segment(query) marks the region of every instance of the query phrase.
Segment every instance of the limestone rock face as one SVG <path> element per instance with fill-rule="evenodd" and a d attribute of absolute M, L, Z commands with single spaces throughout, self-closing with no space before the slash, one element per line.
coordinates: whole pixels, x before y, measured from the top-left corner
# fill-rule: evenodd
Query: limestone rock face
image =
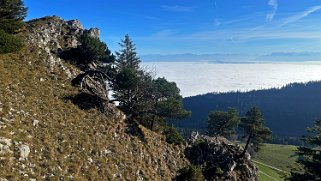
<path fill-rule="evenodd" d="M 26 26 L 24 34 L 27 35 L 26 40 L 29 46 L 29 49 L 32 53 L 34 50 L 37 54 L 42 55 L 44 60 L 48 65 L 50 72 L 57 72 L 57 70 L 63 70 L 67 75 L 70 78 L 75 76 L 75 73 L 71 69 L 67 69 L 63 64 L 59 56 L 62 51 L 71 49 L 76 48 L 79 44 L 77 38 L 85 32 L 87 32 L 92 36 L 98 38 L 100 37 L 100 32 L 98 28 L 92 28 L 88 30 L 85 30 L 79 20 L 74 20 L 66 21 L 56 16 L 46 17 L 29 21 Z"/>
<path fill-rule="evenodd" d="M 191 135 L 189 142 L 189 146 L 186 150 L 185 153 L 190 162 L 196 165 L 201 165 L 202 168 L 208 172 L 207 176 L 209 180 L 233 180 L 254 181 L 258 180 L 258 171 L 257 169 L 250 159 L 250 156 L 248 155 L 243 158 L 237 158 L 242 152 L 242 148 L 232 143 L 223 137 L 211 137 L 199 134 L 195 132 Z"/>
<path fill-rule="evenodd" d="M 71 27 L 72 29 L 76 31 L 80 31 L 84 29 L 82 25 L 79 20 L 71 20 L 67 22 Z"/>
<path fill-rule="evenodd" d="M 74 48 L 78 45 L 77 37 L 83 33 L 84 29 L 82 25 L 78 20 L 74 20 L 66 21 L 59 18 L 59 17 L 54 16 L 52 17 L 46 17 L 29 21 L 27 24 L 26 30 L 28 33 L 27 41 L 28 41 L 30 45 L 34 45 L 38 47 L 43 48 L 47 47 L 51 49 L 51 51 L 58 51 L 54 49 L 59 48 L 63 49 L 68 48 Z"/>
<path fill-rule="evenodd" d="M 88 30 L 85 31 L 88 32 L 91 37 L 98 38 L 100 37 L 100 30 L 97 28 L 91 28 Z"/>

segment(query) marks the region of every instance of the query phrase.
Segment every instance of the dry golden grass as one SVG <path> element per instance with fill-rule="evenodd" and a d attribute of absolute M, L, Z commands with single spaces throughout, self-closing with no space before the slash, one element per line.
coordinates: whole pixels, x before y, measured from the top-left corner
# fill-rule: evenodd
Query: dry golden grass
<path fill-rule="evenodd" d="M 50 73 L 45 60 L 41 55 L 27 54 L 23 51 L 19 54 L 0 55 L 0 121 L 4 119 L 13 121 L 6 124 L 6 128 L 0 128 L 0 137 L 10 138 L 16 143 L 21 142 L 29 145 L 31 151 L 27 160 L 19 160 L 19 151 L 15 149 L 15 143 L 11 147 L 12 153 L 0 156 L 0 178 L 6 178 L 10 180 L 28 180 L 32 178 L 39 180 L 46 178 L 50 180 L 57 180 L 61 179 L 68 180 L 136 180 L 140 177 L 150 180 L 170 180 L 179 168 L 187 164 L 183 156 L 183 147 L 173 146 L 166 143 L 163 137 L 140 126 L 145 137 L 145 142 L 138 137 L 126 133 L 127 126 L 122 119 L 122 115 L 114 115 L 108 117 L 95 108 L 84 110 L 65 97 L 71 97 L 78 94 L 78 88 L 72 87 L 66 73 L 62 70 L 57 69 L 54 73 Z M 64 63 L 67 68 L 77 71 L 75 67 Z M 33 126 L 34 120 L 39 120 L 38 126 Z"/>

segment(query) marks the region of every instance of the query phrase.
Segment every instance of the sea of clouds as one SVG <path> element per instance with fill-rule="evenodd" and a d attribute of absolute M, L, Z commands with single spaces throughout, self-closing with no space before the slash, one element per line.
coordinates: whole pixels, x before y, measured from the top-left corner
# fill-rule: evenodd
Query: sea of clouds
<path fill-rule="evenodd" d="M 317 80 L 321 80 L 321 62 L 288 63 L 221 63 L 199 62 L 143 62 L 142 67 L 149 70 L 156 70 L 156 75 L 159 77 L 164 77 L 170 81 L 176 82 L 181 91 L 181 94 L 185 97 L 212 92 L 246 91 L 258 89 L 262 89 L 276 87 L 281 87 L 289 83 L 298 82 L 305 82 Z"/>

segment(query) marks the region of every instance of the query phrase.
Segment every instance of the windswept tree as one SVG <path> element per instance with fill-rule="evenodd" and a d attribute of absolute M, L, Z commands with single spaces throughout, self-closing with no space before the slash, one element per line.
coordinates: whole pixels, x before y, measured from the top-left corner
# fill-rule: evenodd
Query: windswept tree
<path fill-rule="evenodd" d="M 24 22 L 23 21 L 26 16 L 27 13 L 27 9 L 24 5 L 22 0 L 0 0 L 0 29 L 5 31 L 5 32 L 10 34 L 14 33 L 23 26 Z"/>
<path fill-rule="evenodd" d="M 271 140 L 272 136 L 272 132 L 269 128 L 265 126 L 265 122 L 262 114 L 258 107 L 254 107 L 249 110 L 241 120 L 240 126 L 243 130 L 247 139 L 247 141 L 243 151 L 239 157 L 243 157 L 245 155 L 246 151 L 248 148 L 248 146 L 251 146 L 255 152 L 259 151 L 260 147 L 261 147 L 263 142 L 269 140 Z"/>
<path fill-rule="evenodd" d="M 165 118 L 176 119 L 184 118 L 190 116 L 191 112 L 187 111 L 183 108 L 182 100 L 182 96 L 180 95 L 180 91 L 175 82 L 170 82 L 163 78 L 158 78 L 152 80 L 150 84 L 150 88 L 143 92 L 146 94 L 142 97 L 148 98 L 142 101 L 140 106 L 144 113 L 153 115 L 149 119 L 145 119 L 150 123 L 150 129 L 153 130 L 155 123 L 166 122 Z"/>
<path fill-rule="evenodd" d="M 140 61 L 137 55 L 135 46 L 127 34 L 120 44 L 123 49 L 116 53 L 117 56 L 115 65 L 116 73 L 114 81 L 112 86 L 114 91 L 114 100 L 119 102 L 119 108 L 126 114 L 129 119 L 134 119 L 142 121 L 146 124 L 147 121 L 151 130 L 153 130 L 155 123 L 164 123 L 167 118 L 182 118 L 190 115 L 190 112 L 183 109 L 182 98 L 180 91 L 174 82 L 169 82 L 164 78 L 159 78 L 155 79 L 153 73 L 144 70 L 140 68 Z"/>
<path fill-rule="evenodd" d="M 215 111 L 211 112 L 208 116 L 208 133 L 210 136 L 219 135 L 226 137 L 228 137 L 236 133 L 236 129 L 240 121 L 237 110 L 233 108 L 229 108 L 227 112 L 219 111 Z"/>
<path fill-rule="evenodd" d="M 289 180 L 297 181 L 308 180 L 321 180 L 321 120 L 317 120 L 319 121 L 315 121 L 314 126 L 306 130 L 311 134 L 304 136 L 302 140 L 306 143 L 306 146 L 300 147 L 298 149 L 295 154 L 299 157 L 298 158 L 296 162 L 300 165 L 300 167 L 292 170 L 291 173 Z"/>

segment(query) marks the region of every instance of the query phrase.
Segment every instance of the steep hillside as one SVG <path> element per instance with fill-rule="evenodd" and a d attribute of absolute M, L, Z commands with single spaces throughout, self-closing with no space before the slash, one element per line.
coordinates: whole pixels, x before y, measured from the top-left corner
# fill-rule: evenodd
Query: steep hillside
<path fill-rule="evenodd" d="M 24 38 L 26 45 L 23 50 L 15 54 L 0 55 L 0 180 L 113 180 L 172 180 L 177 176 L 178 170 L 190 164 L 192 160 L 200 160 L 206 157 L 212 158 L 212 162 L 202 163 L 207 169 L 212 164 L 218 166 L 219 171 L 215 177 L 225 180 L 257 180 L 257 170 L 249 157 L 243 158 L 238 158 L 241 148 L 229 142 L 223 138 L 210 138 L 187 145 L 176 146 L 166 143 L 166 139 L 163 135 L 153 132 L 130 120 L 112 104 L 80 91 L 79 87 L 73 87 L 71 82 L 82 70 L 72 64 L 73 59 L 65 60 L 61 58 L 61 54 L 78 46 L 77 37 L 86 32 L 95 37 L 99 37 L 99 29 L 85 30 L 77 20 L 65 21 L 57 17 L 46 17 L 28 22 L 20 36 Z M 193 154 L 193 151 L 207 152 L 207 154 Z M 217 164 L 216 160 L 224 161 Z"/>
<path fill-rule="evenodd" d="M 240 115 L 244 115 L 252 106 L 258 106 L 261 110 L 264 116 L 266 124 L 272 131 L 274 135 L 288 137 L 292 136 L 295 137 L 302 136 L 305 132 L 306 127 L 312 125 L 313 121 L 321 118 L 321 112 L 320 108 L 321 104 L 321 82 L 310 82 L 308 83 L 296 83 L 288 85 L 280 89 L 271 89 L 246 92 L 214 93 L 190 97 L 184 99 L 184 107 L 193 112 L 192 117 L 176 122 L 177 127 L 190 128 L 196 128 L 205 129 L 207 126 L 207 117 L 210 111 L 217 110 L 227 110 L 230 106 L 235 108 L 240 111 Z"/>
<path fill-rule="evenodd" d="M 111 105 L 107 106 L 110 113 L 104 114 L 95 108 L 96 104 L 90 97 L 80 96 L 78 88 L 72 87 L 69 81 L 79 72 L 77 68 L 65 62 L 56 56 L 58 51 L 77 46 L 76 36 L 84 31 L 78 21 L 64 21 L 56 17 L 49 17 L 29 22 L 23 35 L 27 41 L 27 45 L 24 50 L 16 54 L 0 55 L 0 173 L 0 179 L 15 180 L 103 180 L 171 180 L 175 175 L 177 170 L 187 164 L 183 154 L 184 147 L 170 145 L 165 142 L 165 138 L 142 127 L 140 135 L 133 135 L 131 129 L 137 129 L 130 124 L 126 124 L 122 113 Z M 93 29 L 92 32 L 97 34 L 97 30 Z"/>

